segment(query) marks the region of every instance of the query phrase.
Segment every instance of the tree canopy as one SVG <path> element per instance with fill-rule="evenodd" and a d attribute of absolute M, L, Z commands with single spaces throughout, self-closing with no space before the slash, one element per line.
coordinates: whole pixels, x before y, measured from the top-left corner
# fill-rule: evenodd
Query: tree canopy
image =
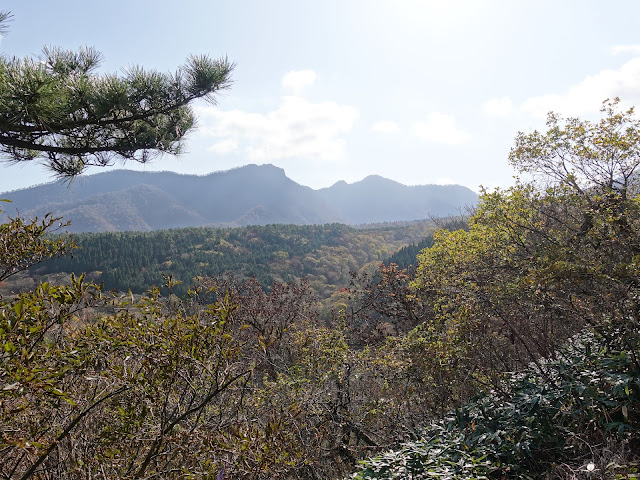
<path fill-rule="evenodd" d="M 181 141 L 194 124 L 194 115 L 189 104 L 200 97 L 215 104 L 215 93 L 230 87 L 234 64 L 226 58 L 213 59 L 207 56 L 191 56 L 175 73 L 162 73 L 137 66 L 131 67 L 121 76 L 98 72 L 102 57 L 95 48 L 84 47 L 76 51 L 45 47 L 39 56 L 23 58 L 0 56 L 0 151 L 9 162 L 24 162 L 39 159 L 59 177 L 72 177 L 81 173 L 89 166 L 107 166 L 118 160 L 132 160 L 144 163 L 162 153 L 178 154 L 181 150 Z M 0 26 L 4 31 L 10 16 L 9 12 L 0 12 Z"/>
<path fill-rule="evenodd" d="M 584 472 L 598 471 L 599 478 L 632 478 L 637 470 L 638 434 L 640 426 L 640 281 L 640 217 L 637 172 L 640 161 L 640 124 L 633 109 L 622 110 L 618 99 L 604 101 L 602 119 L 597 123 L 549 114 L 547 132 L 519 133 L 509 158 L 521 176 L 512 188 L 483 193 L 468 230 L 436 231 L 433 246 L 419 254 L 413 295 L 434 312 L 406 338 L 414 337 L 442 369 L 435 371 L 450 389 L 444 401 L 449 403 L 474 386 L 485 392 L 428 427 L 418 441 L 405 443 L 400 449 L 365 462 L 353 479 L 448 478 L 577 478 Z M 616 450 L 616 462 L 607 455 Z"/>
<path fill-rule="evenodd" d="M 604 104 L 604 119 L 597 124 L 550 115 L 547 133 L 519 134 L 509 160 L 522 173 L 534 176 L 507 190 L 485 192 L 466 229 L 438 231 L 420 255 L 415 273 L 384 265 L 369 284 L 354 276 L 354 287 L 344 290 L 344 305 L 328 323 L 318 315 L 318 305 L 305 282 L 273 285 L 265 292 L 256 279 L 198 278 L 184 297 L 176 295 L 177 278 L 165 275 L 166 298 L 155 286 L 139 299 L 101 292 L 101 287 L 73 274 L 68 285 L 41 282 L 34 290 L 0 298 L 0 478 L 229 478 L 248 479 L 342 478 L 360 458 L 412 438 L 402 449 L 364 463 L 354 479 L 405 478 L 557 478 L 558 469 L 567 467 L 574 479 L 584 459 L 592 459 L 585 471 L 615 471 L 611 478 L 636 478 L 640 437 L 640 200 L 636 186 L 640 146 L 640 124 L 632 110 L 619 111 L 617 99 Z M 116 159 L 147 161 L 157 152 L 175 152 L 194 119 L 188 103 L 197 98 L 213 99 L 215 93 L 229 85 L 233 63 L 194 56 L 175 74 L 165 75 L 135 67 L 122 78 L 96 73 L 101 55 L 89 48 L 74 52 L 47 48 L 38 59 L 0 59 L 0 146 L 11 162 L 41 159 L 60 176 L 75 176 L 89 165 L 107 165 Z M 0 227 L 0 281 L 75 247 L 70 239 L 48 237 L 58 220 L 49 216 L 40 221 L 13 219 Z M 285 235 L 268 225 L 245 242 L 279 265 L 294 266 L 289 254 L 314 247 L 294 227 Z M 184 263 L 237 254 L 231 239 L 199 229 L 197 247 L 183 256 Z M 327 249 L 297 262 L 304 273 L 325 261 Z M 627 466 L 602 454 L 607 449 L 630 452 Z M 177 252 L 179 234 L 171 232 L 161 241 Z M 328 239 L 339 237 L 343 226 L 327 230 Z M 426 428 L 449 407 L 458 409 Z M 0 12 L 0 34 L 10 15 Z"/>
<path fill-rule="evenodd" d="M 509 157 L 510 163 L 519 172 L 533 175 L 534 180 L 542 181 L 548 186 L 564 186 L 583 197 L 597 195 L 606 190 L 616 190 L 625 198 L 628 191 L 638 187 L 637 171 L 640 166 L 640 120 L 636 118 L 633 107 L 627 110 L 620 109 L 620 98 L 604 100 L 601 110 L 603 117 L 599 122 L 595 123 L 577 118 L 570 118 L 565 121 L 557 114 L 549 113 L 547 122 L 548 130 L 545 134 L 536 131 L 528 134 L 520 132 L 517 136 Z"/>

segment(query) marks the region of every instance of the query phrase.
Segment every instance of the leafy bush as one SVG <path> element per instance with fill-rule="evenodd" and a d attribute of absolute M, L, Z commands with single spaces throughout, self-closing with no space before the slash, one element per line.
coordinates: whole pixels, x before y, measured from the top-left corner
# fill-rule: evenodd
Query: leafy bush
<path fill-rule="evenodd" d="M 610 352 L 594 334 L 581 334 L 571 345 L 559 352 L 556 358 L 531 367 L 521 374 L 515 374 L 503 384 L 503 388 L 479 396 L 465 406 L 452 412 L 442 420 L 429 426 L 421 440 L 404 444 L 400 449 L 366 461 L 351 479 L 418 479 L 539 478 L 557 462 L 570 458 L 584 458 L 584 465 L 596 471 L 592 450 L 612 436 L 624 444 L 637 442 L 640 423 L 640 368 L 634 358 L 626 352 Z"/>

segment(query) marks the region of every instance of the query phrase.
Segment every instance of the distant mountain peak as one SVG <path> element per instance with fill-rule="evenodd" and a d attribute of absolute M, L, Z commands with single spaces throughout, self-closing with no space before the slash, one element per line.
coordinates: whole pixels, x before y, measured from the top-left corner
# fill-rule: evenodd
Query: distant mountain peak
<path fill-rule="evenodd" d="M 347 187 L 349 184 L 344 180 L 340 180 L 336 182 L 330 187 L 328 188 L 340 188 Z"/>
<path fill-rule="evenodd" d="M 304 224 L 338 223 L 357 224 L 414 220 L 454 214 L 462 207 L 477 203 L 477 195 L 469 189 L 459 186 L 407 186 L 378 175 L 371 175 L 351 184 L 341 180 L 328 188 L 316 190 L 301 185 L 290 179 L 282 168 L 269 164 L 251 164 L 230 170 L 197 176 L 167 172 L 144 172 L 125 170 L 113 170 L 80 178 L 69 187 L 59 183 L 52 183 L 0 195 L 14 201 L 5 208 L 0 220 L 16 213 L 25 217 L 42 216 L 48 212 L 71 221 L 71 231 L 140 230 L 175 228 L 189 226 L 238 226 L 273 223 Z"/>
<path fill-rule="evenodd" d="M 373 175 L 369 175 L 359 182 L 354 183 L 369 184 L 390 184 L 403 185 L 400 183 L 395 181 L 381 176 L 376 174 L 371 174 Z"/>
<path fill-rule="evenodd" d="M 234 171 L 257 172 L 265 172 L 276 173 L 281 175 L 286 176 L 284 169 L 280 167 L 276 166 L 272 164 L 249 164 L 239 167 L 233 168 L 227 172 Z"/>

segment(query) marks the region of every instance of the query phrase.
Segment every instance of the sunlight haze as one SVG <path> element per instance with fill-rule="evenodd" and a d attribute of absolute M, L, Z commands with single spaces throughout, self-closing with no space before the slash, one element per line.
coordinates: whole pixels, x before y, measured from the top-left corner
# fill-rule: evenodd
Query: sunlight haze
<path fill-rule="evenodd" d="M 1 38 L 0 51 L 5 56 L 37 55 L 45 45 L 74 49 L 87 44 L 104 53 L 103 72 L 118 72 L 135 65 L 162 71 L 174 71 L 191 53 L 224 56 L 237 63 L 232 88 L 218 96 L 218 105 L 197 103 L 198 127 L 187 139 L 185 153 L 179 157 L 166 156 L 144 166 L 134 163 L 118 164 L 117 168 L 203 174 L 253 163 L 270 163 L 282 168 L 293 181 L 318 189 L 342 180 L 352 183 L 374 173 L 408 185 L 454 183 L 473 188 L 511 185 L 513 173 L 506 160 L 516 132 L 543 128 L 547 111 L 596 119 L 602 100 L 618 95 L 626 105 L 640 104 L 640 38 L 637 32 L 640 3 L 632 1 L 435 1 L 336 1 L 311 2 L 242 0 L 231 2 L 184 1 L 38 2 L 8 0 L 1 7 L 14 13 L 8 34 Z M 5 165 L 0 174 L 0 193 L 50 181 L 50 174 L 41 165 Z"/>

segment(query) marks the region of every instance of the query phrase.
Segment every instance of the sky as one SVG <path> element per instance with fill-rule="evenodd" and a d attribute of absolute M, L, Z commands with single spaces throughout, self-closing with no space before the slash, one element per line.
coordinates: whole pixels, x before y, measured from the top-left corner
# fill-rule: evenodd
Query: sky
<path fill-rule="evenodd" d="M 340 180 L 356 182 L 373 173 L 408 185 L 459 184 L 475 189 L 511 186 L 514 173 L 507 158 L 517 131 L 544 130 L 547 111 L 597 120 L 603 99 L 619 96 L 625 105 L 640 105 L 640 3 L 636 0 L 326 0 L 179 0 L 112 0 L 108 2 L 23 0 L 4 0 L 0 6 L 14 15 L 7 34 L 0 39 L 0 55 L 21 57 L 38 55 L 46 44 L 73 50 L 90 45 L 103 53 L 102 73 L 120 73 L 135 65 L 166 72 L 177 70 L 190 54 L 207 54 L 214 58 L 225 57 L 236 63 L 232 88 L 217 96 L 217 104 L 195 103 L 198 126 L 187 138 L 185 153 L 179 157 L 165 156 L 145 165 L 131 163 L 109 166 L 149 171 L 167 170 L 191 174 L 205 174 L 253 163 L 279 165 L 295 182 L 315 188 L 327 187 Z M 0 193 L 51 181 L 51 173 L 35 162 L 14 165 L 0 163 Z M 105 170 L 92 168 L 89 174 Z"/>

